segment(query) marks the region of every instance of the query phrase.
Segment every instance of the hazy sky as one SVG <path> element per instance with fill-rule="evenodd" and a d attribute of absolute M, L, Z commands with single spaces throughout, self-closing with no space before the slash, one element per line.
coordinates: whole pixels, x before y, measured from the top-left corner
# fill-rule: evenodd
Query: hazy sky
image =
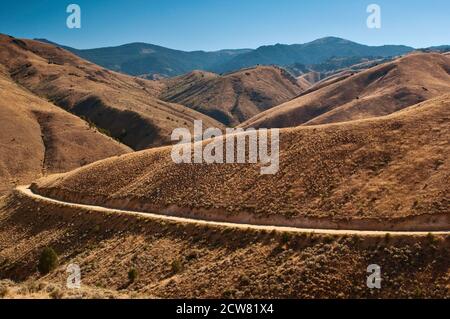
<path fill-rule="evenodd" d="M 246 0 L 42 0 L 13 1 L 2 0 L 0 10 L 0 32 L 27 38 L 46 38 L 52 41 L 78 48 L 88 48 L 117 45 L 132 42 L 146 42 L 183 50 L 214 50 L 226 48 L 255 48 L 262 45 L 280 43 L 289 44 L 306 42 L 325 36 L 337 36 L 369 45 L 392 44 L 402 44 L 418 47 L 446 44 L 450 44 L 450 0 Z M 72 3 L 80 5 L 82 25 L 81 29 L 70 29 L 66 27 L 66 6 Z M 368 14 L 365 9 L 372 2 L 381 6 L 382 29 L 369 29 L 366 25 Z"/>

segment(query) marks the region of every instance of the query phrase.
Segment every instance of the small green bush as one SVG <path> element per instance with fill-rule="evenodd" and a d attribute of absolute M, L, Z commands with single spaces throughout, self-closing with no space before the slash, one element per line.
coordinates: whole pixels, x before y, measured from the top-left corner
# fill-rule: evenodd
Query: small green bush
<path fill-rule="evenodd" d="M 284 232 L 281 237 L 281 242 L 282 244 L 286 244 L 290 242 L 289 241 L 291 240 L 291 234 L 286 232 Z"/>
<path fill-rule="evenodd" d="M 182 263 L 178 260 L 174 260 L 171 265 L 172 272 L 175 274 L 181 272 L 182 268 L 183 268 Z"/>
<path fill-rule="evenodd" d="M 244 275 L 242 275 L 239 280 L 241 286 L 246 286 L 250 284 L 251 282 L 250 278 L 248 276 Z"/>
<path fill-rule="evenodd" d="M 138 273 L 136 269 L 135 268 L 131 268 L 128 273 L 128 278 L 130 283 L 131 283 L 135 282 L 138 276 Z"/>
<path fill-rule="evenodd" d="M 385 236 L 385 242 L 389 242 L 391 238 L 392 237 L 390 233 L 386 233 Z"/>
<path fill-rule="evenodd" d="M 48 247 L 46 247 L 42 252 L 39 260 L 38 267 L 39 272 L 43 275 L 50 273 L 53 270 L 57 267 L 58 263 L 58 257 L 56 253 L 52 248 Z"/>
<path fill-rule="evenodd" d="M 189 261 L 193 260 L 198 258 L 200 254 L 197 250 L 192 250 L 190 251 L 189 251 L 186 257 L 186 260 Z"/>

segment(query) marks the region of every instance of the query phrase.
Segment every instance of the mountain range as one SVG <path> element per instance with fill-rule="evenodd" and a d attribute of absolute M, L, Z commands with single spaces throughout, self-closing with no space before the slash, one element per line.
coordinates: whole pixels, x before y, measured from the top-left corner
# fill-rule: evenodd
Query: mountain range
<path fill-rule="evenodd" d="M 448 177 L 450 169 L 450 54 L 427 51 L 445 51 L 445 47 L 401 54 L 408 48 L 366 47 L 340 39 L 328 38 L 297 46 L 279 45 L 252 50 L 190 53 L 145 45 L 130 45 L 128 56 L 121 49 L 94 51 L 112 70 L 85 60 L 74 49 L 0 34 L 0 297 L 65 298 L 245 298 L 448 298 L 449 207 Z M 172 131 L 182 128 L 192 132 L 195 121 L 202 120 L 205 128 L 279 128 L 279 147 L 275 150 L 279 171 L 274 175 L 261 175 L 262 163 L 175 163 L 172 157 Z M 383 289 L 367 290 L 367 266 L 375 262 L 383 266 Z M 66 288 L 68 268 L 78 264 L 82 272 L 82 290 Z M 250 153 L 233 141 L 225 153 Z M 243 134 L 227 132 L 221 138 L 234 141 Z M 208 65 L 216 72 L 190 69 Z M 211 139 L 195 143 L 209 147 Z M 42 267 L 48 258 L 54 260 L 49 267 Z M 232 72 L 221 72 L 246 65 L 251 65 Z M 139 77 L 128 75 L 132 67 Z"/>
<path fill-rule="evenodd" d="M 188 52 L 145 43 L 132 43 L 119 46 L 81 50 L 65 46 L 60 46 L 84 59 L 109 69 L 134 76 L 141 76 L 149 78 L 160 77 L 168 77 L 180 75 L 196 70 L 201 70 L 219 73 L 232 72 L 244 68 L 260 65 L 269 65 L 288 66 L 296 63 L 310 65 L 323 63 L 332 58 L 347 57 L 357 58 L 368 57 L 377 57 L 382 58 L 399 56 L 414 50 L 412 47 L 397 45 L 369 46 L 336 37 L 327 37 L 307 43 L 287 45 L 283 44 L 268 45 L 253 49 L 222 50 L 213 52 L 197 51 Z M 37 39 L 40 41 L 55 44 L 45 39 Z"/>

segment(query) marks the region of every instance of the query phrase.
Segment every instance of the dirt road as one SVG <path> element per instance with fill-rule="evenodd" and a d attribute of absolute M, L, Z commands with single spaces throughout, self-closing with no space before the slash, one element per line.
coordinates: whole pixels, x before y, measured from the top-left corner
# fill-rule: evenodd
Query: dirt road
<path fill-rule="evenodd" d="M 29 188 L 29 186 L 20 186 L 16 189 L 25 195 L 41 201 L 46 201 L 46 202 L 94 211 L 116 213 L 130 215 L 135 215 L 147 218 L 151 218 L 177 222 L 182 223 L 192 223 L 202 225 L 207 225 L 233 228 L 262 230 L 286 232 L 309 233 L 339 235 L 380 236 L 384 236 L 387 234 L 394 236 L 426 236 L 431 233 L 435 235 L 450 235 L 450 231 L 433 231 L 429 232 L 419 231 L 374 231 L 352 230 L 338 229 L 340 230 L 324 229 L 298 228 L 294 227 L 270 226 L 263 225 L 243 224 L 224 222 L 218 222 L 194 219 L 150 213 L 146 213 L 133 211 L 106 208 L 105 207 L 81 204 L 65 202 L 49 198 L 33 193 Z"/>

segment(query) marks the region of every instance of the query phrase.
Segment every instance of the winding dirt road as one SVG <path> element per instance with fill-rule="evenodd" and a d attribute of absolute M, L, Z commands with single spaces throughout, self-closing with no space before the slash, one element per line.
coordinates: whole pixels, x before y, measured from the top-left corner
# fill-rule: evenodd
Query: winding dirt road
<path fill-rule="evenodd" d="M 353 230 L 347 230 L 317 229 L 261 225 L 243 224 L 224 222 L 218 222 L 194 219 L 172 216 L 163 215 L 152 213 L 147 213 L 118 209 L 114 209 L 98 206 L 73 203 L 65 202 L 49 198 L 33 193 L 29 186 L 20 186 L 16 188 L 16 190 L 27 196 L 38 200 L 74 208 L 86 209 L 92 211 L 115 213 L 144 217 L 177 222 L 182 223 L 189 223 L 201 225 L 206 225 L 244 229 L 249 229 L 273 231 L 304 233 L 329 234 L 332 235 L 349 235 L 372 236 L 384 236 L 387 234 L 394 236 L 426 236 L 431 233 L 435 235 L 450 235 L 450 231 L 432 231 L 428 232 L 424 231 L 375 231 Z"/>

